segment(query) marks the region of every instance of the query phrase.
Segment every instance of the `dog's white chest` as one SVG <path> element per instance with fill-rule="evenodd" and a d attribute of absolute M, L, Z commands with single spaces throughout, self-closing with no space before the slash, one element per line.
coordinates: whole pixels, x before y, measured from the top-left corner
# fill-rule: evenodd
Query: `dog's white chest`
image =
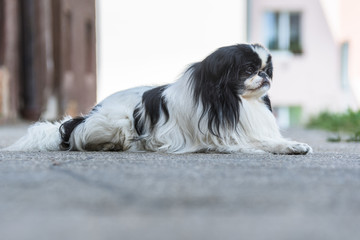
<path fill-rule="evenodd" d="M 279 134 L 277 123 L 276 125 L 276 120 L 273 114 L 267 107 L 260 99 L 254 99 L 248 100 L 243 98 L 242 101 L 240 115 L 240 121 L 241 127 L 251 134 L 255 138 L 262 136 L 263 138 L 264 136 L 273 138 L 274 137 L 281 137 L 280 132 Z"/>

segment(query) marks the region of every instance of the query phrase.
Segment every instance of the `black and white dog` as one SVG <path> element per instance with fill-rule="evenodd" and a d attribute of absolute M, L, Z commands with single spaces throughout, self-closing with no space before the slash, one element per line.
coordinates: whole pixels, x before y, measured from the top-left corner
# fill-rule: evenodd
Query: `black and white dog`
<path fill-rule="evenodd" d="M 242 44 L 219 48 L 202 61 L 191 65 L 175 83 L 158 87 L 138 87 L 113 94 L 97 105 L 88 115 L 75 118 L 68 117 L 57 123 L 39 122 L 29 128 L 27 135 L 11 146 L 5 149 L 11 151 L 40 151 L 63 150 L 96 151 L 156 151 L 172 153 L 205 152 L 209 151 L 222 152 L 262 153 L 267 152 L 278 154 L 306 154 L 312 152 L 311 147 L 306 144 L 284 139 L 281 135 L 272 112 L 271 104 L 267 92 L 272 84 L 273 68 L 271 55 L 265 48 L 257 44 Z"/>

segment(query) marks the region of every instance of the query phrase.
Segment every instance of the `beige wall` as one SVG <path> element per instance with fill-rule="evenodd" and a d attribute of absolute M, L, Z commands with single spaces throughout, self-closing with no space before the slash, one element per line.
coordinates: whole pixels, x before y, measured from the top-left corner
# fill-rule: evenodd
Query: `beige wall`
<path fill-rule="evenodd" d="M 19 101 L 17 97 L 19 89 L 19 86 L 17 81 L 19 77 L 19 59 L 20 53 L 18 48 L 19 42 L 19 31 L 17 27 L 19 24 L 19 17 L 18 13 L 19 5 L 18 1 L 8 0 L 0 0 L 0 50 L 0 90 L 2 93 L 0 97 L 2 106 L 0 110 L 0 123 L 17 118 L 18 114 L 17 109 L 19 105 Z"/>
<path fill-rule="evenodd" d="M 14 120 L 18 118 L 24 118 L 30 120 L 38 120 L 39 117 L 52 120 L 63 115 L 64 113 L 72 115 L 86 114 L 96 102 L 96 63 L 95 0 L 48 0 L 26 1 L 0 0 L 0 123 Z"/>

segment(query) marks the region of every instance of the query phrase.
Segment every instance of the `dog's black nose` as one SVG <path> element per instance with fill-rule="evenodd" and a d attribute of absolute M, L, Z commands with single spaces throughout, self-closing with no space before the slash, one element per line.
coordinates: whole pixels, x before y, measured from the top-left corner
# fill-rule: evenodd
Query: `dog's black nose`
<path fill-rule="evenodd" d="M 268 78 L 268 75 L 263 71 L 261 71 L 257 74 L 261 77 L 264 78 Z"/>

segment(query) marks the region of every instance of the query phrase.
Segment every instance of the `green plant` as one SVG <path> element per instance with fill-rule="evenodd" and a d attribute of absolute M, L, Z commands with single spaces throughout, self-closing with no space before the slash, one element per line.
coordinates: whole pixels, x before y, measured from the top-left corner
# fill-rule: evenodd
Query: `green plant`
<path fill-rule="evenodd" d="M 340 134 L 346 134 L 350 137 L 345 141 L 353 141 L 360 142 L 360 111 L 354 111 L 350 109 L 343 113 L 332 113 L 327 111 L 323 112 L 316 116 L 311 118 L 306 127 L 326 130 L 337 134 L 337 137 L 331 139 L 333 142 L 336 138 L 336 141 L 341 141 Z"/>

